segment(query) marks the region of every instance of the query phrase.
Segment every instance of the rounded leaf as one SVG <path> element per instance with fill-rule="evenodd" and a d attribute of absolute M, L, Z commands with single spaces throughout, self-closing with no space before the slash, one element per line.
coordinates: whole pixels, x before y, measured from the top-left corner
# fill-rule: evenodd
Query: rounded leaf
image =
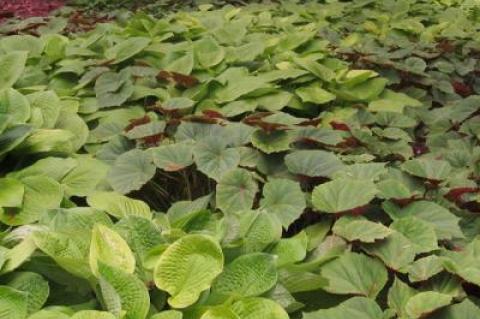
<path fill-rule="evenodd" d="M 154 271 L 154 281 L 156 286 L 160 289 L 168 292 L 171 296 L 168 300 L 169 304 L 175 308 L 184 308 L 189 306 L 196 302 L 202 292 L 210 287 L 213 281 L 223 271 L 223 253 L 218 243 L 209 237 L 195 234 L 196 235 L 186 235 L 170 245 L 160 257 Z"/>
<path fill-rule="evenodd" d="M 135 258 L 130 248 L 123 238 L 117 233 L 111 229 L 101 224 L 98 224 L 93 227 L 90 249 L 89 261 L 92 272 L 96 275 L 99 275 L 98 270 L 98 264 L 101 262 L 107 265 L 121 269 L 127 273 L 133 274 L 135 267 Z"/>
<path fill-rule="evenodd" d="M 368 180 L 353 180 L 344 178 L 340 178 L 320 185 L 315 188 L 312 194 L 312 199 L 313 205 L 318 211 L 329 213 L 336 213 L 348 211 L 365 205 L 369 203 L 374 198 L 378 191 L 372 181 Z"/>

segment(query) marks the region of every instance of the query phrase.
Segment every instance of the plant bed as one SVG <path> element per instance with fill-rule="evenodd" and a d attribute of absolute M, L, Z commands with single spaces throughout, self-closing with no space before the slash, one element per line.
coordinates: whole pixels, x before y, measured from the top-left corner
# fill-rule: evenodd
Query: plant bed
<path fill-rule="evenodd" d="M 175 12 L 159 19 L 143 13 L 89 25 L 86 32 L 73 32 L 69 24 L 49 21 L 28 34 L 22 31 L 0 38 L 0 132 L 0 318 L 117 318 L 257 319 L 392 318 L 464 319 L 480 317 L 478 265 L 480 187 L 480 111 L 478 13 L 472 2 L 390 1 L 357 1 L 351 2 L 256 4 Z"/>

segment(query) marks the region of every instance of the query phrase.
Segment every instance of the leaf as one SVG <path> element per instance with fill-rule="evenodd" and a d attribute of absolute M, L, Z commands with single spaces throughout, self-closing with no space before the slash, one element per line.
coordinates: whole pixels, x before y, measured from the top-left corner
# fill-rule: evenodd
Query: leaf
<path fill-rule="evenodd" d="M 468 299 L 466 299 L 460 303 L 449 306 L 436 313 L 436 317 L 439 319 L 477 319 L 480 314 L 480 308 Z"/>
<path fill-rule="evenodd" d="M 51 178 L 43 176 L 33 176 L 22 179 L 25 189 L 23 200 L 23 205 L 18 209 L 13 209 L 0 213 L 0 220 L 7 225 L 24 225 L 37 221 L 41 215 L 49 209 L 51 209 L 59 207 L 63 197 L 61 185 Z"/>
<path fill-rule="evenodd" d="M 198 142 L 194 149 L 193 153 L 195 162 L 199 171 L 200 171 L 209 177 L 219 181 L 226 172 L 237 167 L 240 161 L 240 155 L 236 149 L 227 147 L 226 141 L 211 137 Z"/>
<path fill-rule="evenodd" d="M 96 275 L 100 275 L 98 267 L 100 263 L 106 264 L 107 266 L 121 269 L 128 274 L 132 274 L 135 269 L 135 258 L 129 246 L 120 235 L 113 230 L 101 224 L 94 225 L 92 232 L 92 237 L 90 247 L 89 261 L 92 272 Z"/>
<path fill-rule="evenodd" d="M 27 314 L 27 299 L 25 293 L 10 287 L 6 286 L 0 286 L 0 318 L 5 319 L 22 319 L 26 318 Z"/>
<path fill-rule="evenodd" d="M 167 310 L 156 314 L 149 318 L 152 319 L 182 319 L 183 317 L 183 316 L 182 312 L 175 310 Z M 215 318 L 214 316 L 212 319 Z M 202 319 L 204 319 L 203 316 Z"/>
<path fill-rule="evenodd" d="M 132 191 L 141 189 L 143 185 L 149 181 L 154 177 L 156 169 L 152 161 L 150 154 L 145 151 L 134 149 L 119 156 L 108 173 L 107 179 L 112 186 L 114 190 L 122 194 L 126 194 Z"/>
<path fill-rule="evenodd" d="M 215 101 L 221 104 L 231 102 L 256 91 L 262 89 L 272 88 L 272 85 L 263 80 L 262 78 L 253 76 L 240 76 L 234 80 L 232 79 L 227 81 L 227 85 L 215 91 Z"/>
<path fill-rule="evenodd" d="M 352 87 L 345 85 L 339 87 L 331 90 L 337 95 L 337 99 L 338 98 L 348 101 L 371 101 L 377 98 L 382 92 L 387 84 L 387 80 L 383 78 L 373 78 Z"/>
<path fill-rule="evenodd" d="M 99 264 L 98 270 L 100 274 L 100 286 L 102 291 L 102 295 L 109 311 L 119 316 L 125 311 L 125 319 L 146 319 L 150 306 L 150 297 L 147 289 L 144 283 L 134 275 L 126 272 L 124 268 L 111 267 L 101 262 Z M 117 300 L 119 300 L 121 309 L 117 309 L 118 305 Z"/>
<path fill-rule="evenodd" d="M 407 315 L 412 318 L 420 318 L 423 316 L 450 304 L 452 300 L 452 297 L 447 295 L 431 291 L 421 292 L 415 295 L 408 300 L 405 307 Z"/>
<path fill-rule="evenodd" d="M 329 68 L 322 64 L 315 61 L 314 59 L 310 58 L 294 58 L 294 62 L 299 66 L 304 69 L 307 70 L 322 80 L 326 82 L 331 82 L 335 77 L 335 72 Z"/>
<path fill-rule="evenodd" d="M 202 38 L 194 43 L 194 47 L 195 57 L 197 58 L 200 65 L 205 68 L 209 68 L 219 64 L 224 59 L 225 55 L 225 50 L 217 42 L 214 38 L 208 36 Z"/>
<path fill-rule="evenodd" d="M 342 178 L 343 179 L 338 179 L 319 185 L 313 190 L 312 199 L 313 206 L 319 211 L 329 213 L 336 213 L 343 212 L 366 205 L 374 198 L 378 191 L 373 183 L 368 180 L 354 180 Z"/>
<path fill-rule="evenodd" d="M 221 306 L 217 306 L 219 307 L 211 308 L 204 313 L 200 318 L 201 319 L 238 319 L 240 318 L 227 307 Z"/>
<path fill-rule="evenodd" d="M 365 244 L 363 246 L 367 253 L 379 257 L 384 262 L 387 267 L 396 271 L 403 272 L 407 271 L 405 269 L 414 259 L 416 254 L 412 242 L 406 238 L 399 232 L 392 232 L 385 240 L 370 244 Z"/>
<path fill-rule="evenodd" d="M 265 153 L 268 154 L 276 153 L 286 151 L 290 149 L 290 144 L 292 143 L 292 139 L 288 132 L 282 131 L 266 132 L 262 130 L 257 130 L 252 134 L 251 141 L 253 146 Z"/>
<path fill-rule="evenodd" d="M 113 216 L 120 219 L 125 217 L 132 216 L 138 216 L 146 218 L 150 218 L 151 216 L 150 207 L 142 201 L 130 198 L 114 192 L 96 192 L 87 197 L 87 203 L 92 207 L 104 211 Z"/>
<path fill-rule="evenodd" d="M 275 256 L 263 253 L 254 253 L 252 254 L 242 255 L 226 266 L 224 272 L 219 275 L 212 286 L 212 293 L 222 296 L 223 298 L 232 297 L 238 298 L 258 296 L 271 289 L 277 283 L 277 277 Z"/>
<path fill-rule="evenodd" d="M 330 262 L 321 268 L 321 273 L 329 282 L 325 290 L 331 293 L 338 294 L 357 294 L 371 298 L 375 298 L 385 285 L 387 281 L 387 271 L 381 262 L 375 259 L 369 257 L 362 254 L 347 252 L 338 258 Z"/>
<path fill-rule="evenodd" d="M 80 158 L 78 161 L 78 165 L 72 170 L 61 180 L 61 184 L 63 185 L 67 196 L 86 196 L 92 193 L 98 185 L 103 181 L 107 174 L 108 167 L 99 161 L 91 158 Z"/>
<path fill-rule="evenodd" d="M 314 83 L 309 86 L 298 88 L 295 92 L 300 98 L 304 102 L 310 102 L 316 104 L 324 104 L 329 102 L 335 100 L 336 96 L 328 91 L 323 89 L 318 83 Z"/>
<path fill-rule="evenodd" d="M 342 168 L 344 165 L 338 157 L 331 153 L 319 150 L 296 150 L 285 156 L 285 164 L 291 173 L 311 177 L 329 177 L 334 173 Z"/>
<path fill-rule="evenodd" d="M 159 289 L 167 291 L 171 295 L 167 301 L 173 308 L 184 308 L 189 306 L 196 302 L 202 292 L 210 287 L 213 281 L 223 271 L 223 254 L 219 244 L 209 237 L 202 235 L 186 235 L 170 245 L 160 257 L 154 271 L 154 278 L 155 284 Z"/>
<path fill-rule="evenodd" d="M 23 124 L 27 122 L 30 118 L 31 114 L 31 109 L 29 101 L 26 97 L 16 90 L 10 88 L 8 89 L 0 90 L 0 115 L 3 114 L 9 116 L 9 121 L 10 125 Z"/>
<path fill-rule="evenodd" d="M 368 319 L 380 319 L 384 318 L 381 309 L 378 304 L 374 301 L 368 298 L 360 297 L 354 297 L 347 300 L 335 307 L 327 309 L 323 309 L 308 313 L 304 313 L 302 319 L 336 319 L 345 318 Z"/>
<path fill-rule="evenodd" d="M 93 310 L 83 310 L 74 314 L 71 318 L 72 319 L 115 319 L 116 317 L 112 314 L 108 312 Z"/>
<path fill-rule="evenodd" d="M 103 73 L 95 82 L 95 92 L 97 99 L 97 103 L 100 108 L 103 108 L 115 106 L 120 106 L 133 94 L 134 90 L 133 84 L 130 79 L 130 74 L 127 69 L 123 69 L 120 73 L 108 72 Z"/>
<path fill-rule="evenodd" d="M 298 183 L 285 179 L 271 179 L 263 186 L 263 198 L 260 203 L 260 206 L 268 212 L 280 220 L 284 228 L 288 228 L 303 212 L 306 207 L 305 195 L 303 193 Z"/>
<path fill-rule="evenodd" d="M 36 273 L 30 272 L 16 272 L 13 276 L 9 278 L 7 285 L 23 293 L 27 304 L 27 313 L 30 314 L 40 310 L 47 300 L 49 293 L 49 284 L 43 277 Z"/>
<path fill-rule="evenodd" d="M 40 112 L 41 116 L 41 124 L 37 126 L 44 128 L 54 128 L 56 124 L 60 114 L 61 109 L 60 104 L 60 99 L 54 91 L 45 91 L 31 94 L 27 96 L 30 103 L 32 114 L 32 118 L 36 111 Z"/>
<path fill-rule="evenodd" d="M 175 310 L 167 310 L 156 314 L 149 318 L 152 319 L 182 319 L 183 317 L 183 316 L 182 312 Z"/>
<path fill-rule="evenodd" d="M 449 175 L 451 171 L 451 166 L 447 161 L 439 160 L 414 159 L 404 163 L 401 167 L 404 171 L 412 175 L 435 181 L 440 181 L 446 179 Z"/>
<path fill-rule="evenodd" d="M 388 292 L 388 306 L 395 311 L 396 314 L 401 318 L 406 317 L 407 315 L 405 307 L 410 298 L 417 294 L 417 291 L 396 277 L 393 282 L 393 283 Z"/>
<path fill-rule="evenodd" d="M 287 319 L 290 317 L 288 315 L 282 307 L 276 303 L 268 299 L 251 297 L 242 299 L 234 303 L 231 307 L 232 312 L 236 314 L 239 318 L 246 319 Z"/>
<path fill-rule="evenodd" d="M 126 60 L 134 56 L 144 50 L 150 43 L 150 39 L 146 38 L 138 37 L 130 37 L 105 50 L 105 57 L 109 60 L 113 60 L 112 63 L 116 64 Z"/>
<path fill-rule="evenodd" d="M 334 225 L 332 229 L 333 233 L 344 238 L 349 241 L 358 241 L 368 243 L 372 243 L 379 239 L 383 239 L 389 236 L 393 231 L 381 224 L 370 221 L 365 218 L 361 217 L 356 217 L 346 216 L 339 219 Z"/>
<path fill-rule="evenodd" d="M 0 156 L 4 155 L 14 149 L 24 141 L 28 137 L 32 130 L 32 127 L 28 125 L 18 125 L 10 128 L 4 131 L 0 135 Z"/>
<path fill-rule="evenodd" d="M 250 209 L 252 207 L 255 196 L 258 190 L 257 184 L 253 179 L 251 174 L 247 170 L 241 169 L 233 169 L 224 174 L 217 185 L 216 190 L 216 197 L 217 207 L 226 213 L 227 213 Z"/>
<path fill-rule="evenodd" d="M 427 201 L 416 201 L 403 208 L 399 208 L 389 202 L 384 203 L 383 207 L 389 216 L 394 220 L 410 217 L 415 217 L 424 221 L 433 226 L 438 239 L 440 240 L 444 239 L 459 238 L 463 238 L 464 236 L 458 225 L 459 219 L 445 208 L 433 202 Z"/>
<path fill-rule="evenodd" d="M 307 255 L 308 236 L 304 231 L 290 238 L 283 238 L 275 245 L 270 252 L 278 257 L 277 263 L 278 267 L 282 267 L 296 263 L 301 261 L 305 259 Z"/>
<path fill-rule="evenodd" d="M 162 109 L 169 111 L 181 111 L 184 113 L 190 112 L 192 109 L 195 103 L 194 101 L 188 98 L 184 97 L 173 97 L 168 99 L 161 105 Z"/>
<path fill-rule="evenodd" d="M 418 259 L 409 266 L 408 271 L 408 275 L 410 282 L 414 283 L 428 280 L 428 279 L 444 270 L 441 259 L 438 256 L 432 255 Z"/>
<path fill-rule="evenodd" d="M 7 53 L 0 56 L 0 68 L 2 71 L 0 78 L 0 91 L 7 89 L 13 86 L 17 81 L 20 77 L 24 71 L 25 65 L 27 60 L 28 52 L 26 51 L 12 51 L 14 52 Z"/>
<path fill-rule="evenodd" d="M 22 183 L 15 179 L 11 178 L 2 178 L 0 181 L 0 207 L 20 207 L 22 204 L 25 191 L 25 187 Z"/>
<path fill-rule="evenodd" d="M 425 253 L 434 250 L 438 249 L 437 237 L 433 226 L 427 222 L 415 217 L 406 217 L 394 221 L 390 226 L 390 228 L 399 232 L 411 241 L 414 247 L 416 253 Z"/>

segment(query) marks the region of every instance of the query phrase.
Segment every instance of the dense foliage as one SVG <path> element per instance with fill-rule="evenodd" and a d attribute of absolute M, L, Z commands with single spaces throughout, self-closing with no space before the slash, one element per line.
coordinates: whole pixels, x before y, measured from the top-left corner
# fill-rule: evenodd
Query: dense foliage
<path fill-rule="evenodd" d="M 67 18 L 22 21 L 8 26 L 10 35 L 0 40 L 0 319 L 92 318 L 167 319 L 400 318 L 479 319 L 480 232 L 480 79 L 480 11 L 473 1 L 360 0 L 343 2 L 268 5 L 228 6 L 218 10 L 206 5 L 193 12 L 179 12 L 158 20 L 142 13 L 118 23 L 100 23 L 90 33 L 70 33 Z"/>

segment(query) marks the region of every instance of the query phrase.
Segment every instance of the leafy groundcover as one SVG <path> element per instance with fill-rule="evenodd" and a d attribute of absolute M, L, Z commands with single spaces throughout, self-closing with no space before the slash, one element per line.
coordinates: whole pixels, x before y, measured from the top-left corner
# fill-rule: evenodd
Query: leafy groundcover
<path fill-rule="evenodd" d="M 0 39 L 0 319 L 104 319 L 281 319 L 395 318 L 480 319 L 480 195 L 479 191 L 480 169 L 480 11 L 475 1 L 356 0 L 347 2 L 334 1 L 215 7 L 203 5 L 196 11 L 175 13 L 158 20 L 142 13 L 115 22 L 99 23 L 91 32 L 70 33 L 65 18 L 19 22 L 15 31 Z"/>

